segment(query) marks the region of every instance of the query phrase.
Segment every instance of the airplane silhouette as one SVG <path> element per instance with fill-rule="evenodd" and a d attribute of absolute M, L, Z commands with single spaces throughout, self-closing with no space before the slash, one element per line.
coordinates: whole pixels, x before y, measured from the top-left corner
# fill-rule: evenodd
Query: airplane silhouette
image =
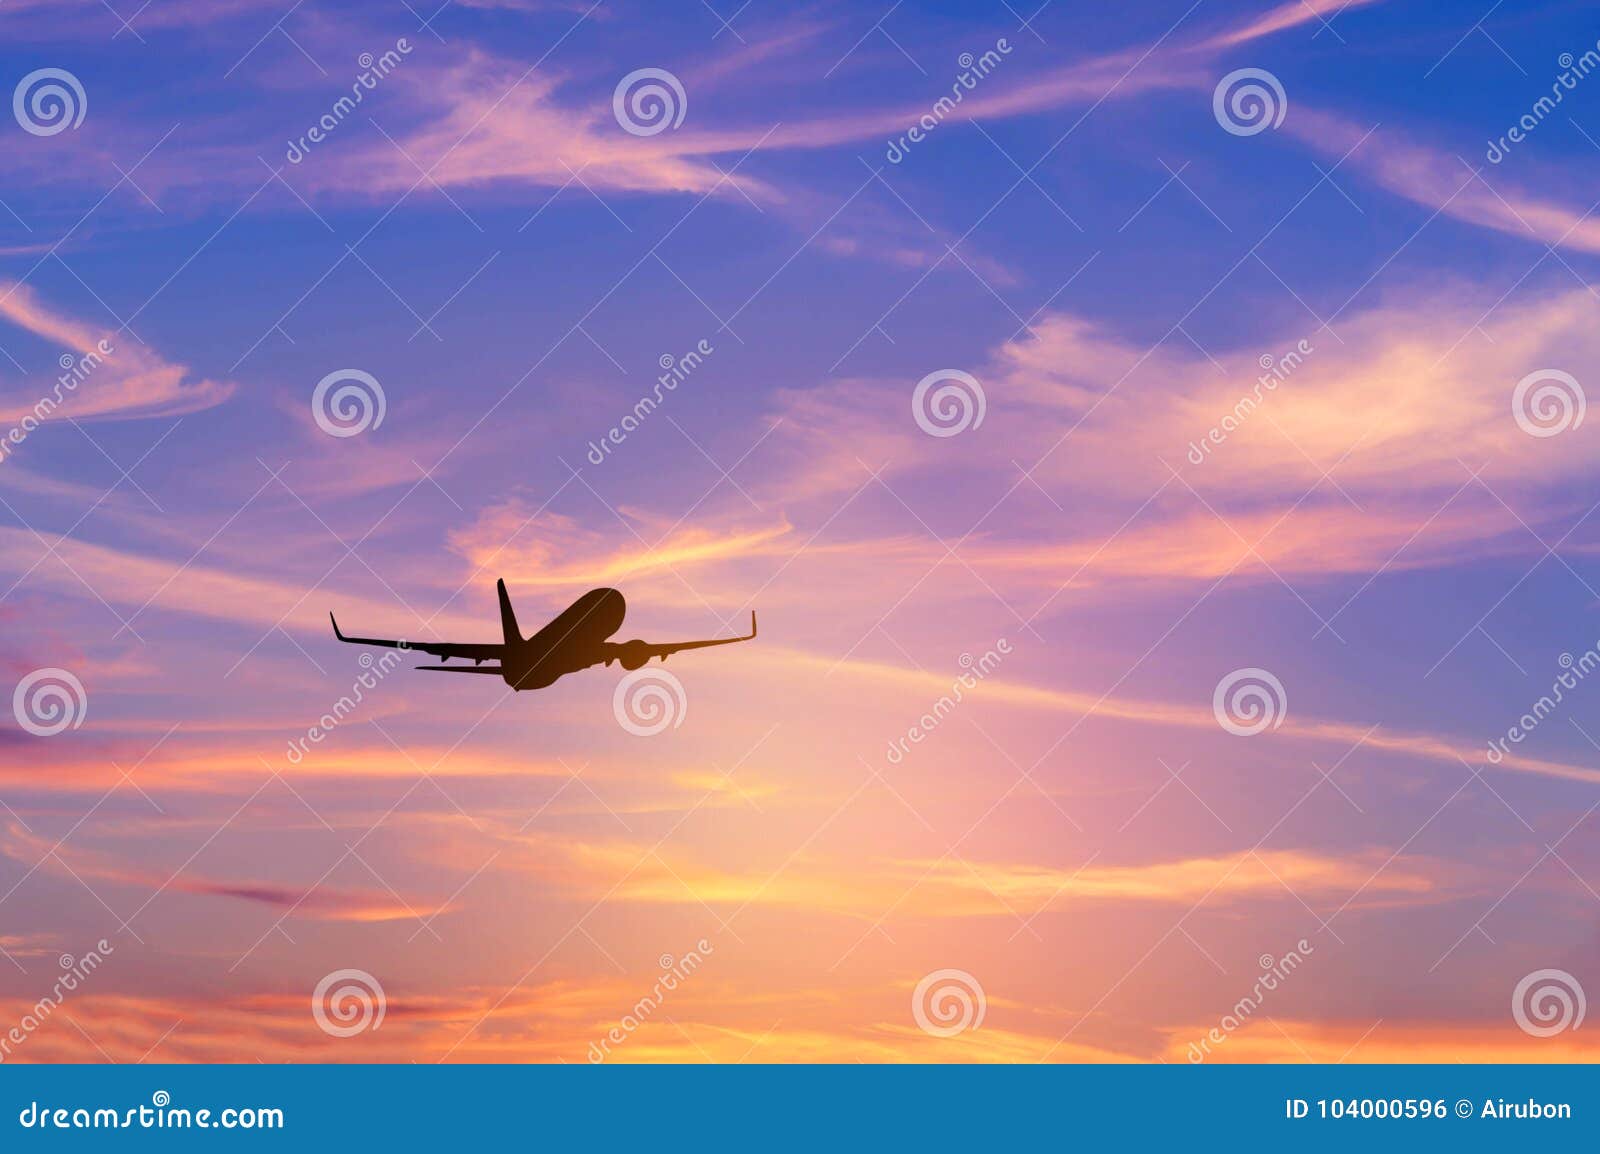
<path fill-rule="evenodd" d="M 615 589 L 601 588 L 588 591 L 531 637 L 523 638 L 519 630 L 503 578 L 497 581 L 503 642 L 482 644 L 425 642 L 345 636 L 330 612 L 335 636 L 340 642 L 420 651 L 447 661 L 454 657 L 473 660 L 472 666 L 416 666 L 420 670 L 498 675 L 515 691 L 545 688 L 567 673 L 617 661 L 628 671 L 639 669 L 653 657 L 664 659 L 679 651 L 743 642 L 756 638 L 756 614 L 752 611 L 751 634 L 732 638 L 671 643 L 650 643 L 636 639 L 619 643 L 608 640 L 621 626 L 627 609 L 623 595 Z M 483 661 L 498 661 L 497 665 L 483 666 Z"/>

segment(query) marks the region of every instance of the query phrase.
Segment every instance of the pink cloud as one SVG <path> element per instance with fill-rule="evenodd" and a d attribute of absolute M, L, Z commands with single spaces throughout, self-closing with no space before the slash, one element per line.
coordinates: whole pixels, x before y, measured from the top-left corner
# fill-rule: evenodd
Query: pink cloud
<path fill-rule="evenodd" d="M 1416 143 L 1394 128 L 1382 127 L 1371 133 L 1346 119 L 1300 105 L 1284 122 L 1284 129 L 1325 154 L 1336 157 L 1347 155 L 1342 167 L 1363 173 L 1390 192 L 1443 215 L 1534 243 L 1592 253 L 1600 252 L 1600 223 L 1587 209 L 1526 190 L 1475 152 L 1469 155 L 1452 154 Z"/>
<path fill-rule="evenodd" d="M 23 283 L 0 281 L 0 318 L 64 350 L 75 362 L 70 366 L 63 359 L 61 380 L 38 384 L 20 395 L 14 386 L 10 399 L 0 399 L 0 422 L 17 423 L 58 412 L 77 420 L 127 419 L 188 414 L 220 404 L 235 390 L 233 383 L 194 378 L 186 366 L 168 361 L 130 335 L 103 330 L 50 309 Z M 43 399 L 50 403 L 41 411 Z"/>

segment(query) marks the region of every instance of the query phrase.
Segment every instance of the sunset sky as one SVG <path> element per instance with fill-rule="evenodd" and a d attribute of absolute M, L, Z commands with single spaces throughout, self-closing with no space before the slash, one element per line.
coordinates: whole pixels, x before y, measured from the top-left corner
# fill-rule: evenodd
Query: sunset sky
<path fill-rule="evenodd" d="M 7 694 L 41 670 L 83 686 L 60 733 L 16 702 L 0 733 L 0 1037 L 91 950 L 104 960 L 4 1061 L 583 1061 L 615 1029 L 607 1061 L 1191 1061 L 1191 1046 L 1229 1018 L 1207 1061 L 1591 1060 L 1600 1031 L 1530 1032 L 1514 992 L 1540 970 L 1600 993 L 1600 613 L 1600 416 L 1582 417 L 1600 351 L 1600 17 L 1581 0 L 1048 3 L 632 3 L 627 0 L 7 0 L 0 8 L 0 132 L 0 650 Z M 422 676 L 336 642 L 330 633 L 495 643 L 501 577 L 528 632 L 597 585 L 626 594 L 622 641 L 732 637 L 759 613 L 759 638 L 658 663 L 675 724 L 641 736 L 618 720 L 616 665 L 517 695 L 495 677 Z M 340 1037 L 311 1007 L 320 982 L 349 969 L 381 988 L 382 1024 Z M 339 373 L 384 409 L 342 428 L 312 394 Z M 290 753 L 363 675 L 376 682 L 326 736 Z M 632 1027 L 622 1023 L 691 952 L 701 963 Z M 1242 1016 L 1236 1007 L 1291 952 L 1300 964 Z M 627 100 L 639 69 L 668 108 Z"/>

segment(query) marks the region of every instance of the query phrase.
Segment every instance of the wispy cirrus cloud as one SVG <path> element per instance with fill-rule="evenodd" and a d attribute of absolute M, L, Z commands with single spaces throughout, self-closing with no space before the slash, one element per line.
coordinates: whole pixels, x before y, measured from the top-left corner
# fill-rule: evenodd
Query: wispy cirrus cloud
<path fill-rule="evenodd" d="M 1600 254 L 1600 223 L 1587 208 L 1526 189 L 1517 178 L 1487 164 L 1476 154 L 1465 156 L 1419 142 L 1403 130 L 1385 126 L 1370 131 L 1339 115 L 1299 105 L 1283 125 L 1284 129 L 1324 154 L 1345 159 L 1342 166 L 1364 174 L 1387 191 L 1437 213 L 1539 245 Z"/>
<path fill-rule="evenodd" d="M 478 44 L 419 54 L 384 91 L 386 130 L 319 151 L 296 170 L 295 183 L 309 192 L 370 197 L 427 189 L 566 188 L 580 181 L 596 190 L 628 193 L 701 195 L 782 205 L 794 196 L 785 183 L 742 166 L 736 171 L 724 158 L 758 152 L 826 149 L 898 137 L 927 113 L 926 102 L 820 111 L 806 118 L 776 117 L 770 123 L 705 126 L 702 115 L 676 131 L 641 138 L 623 131 L 612 113 L 610 88 L 577 96 L 574 80 Z M 1334 5 L 1322 0 L 1317 4 L 1286 4 L 1207 36 L 1190 31 L 1188 18 L 1180 19 L 1156 41 L 1089 56 L 1053 68 L 1012 68 L 946 112 L 949 121 L 996 120 L 1138 97 L 1153 92 L 1210 87 L 1217 59 L 1228 50 L 1330 15 Z M 702 69 L 685 69 L 685 83 L 703 81 L 704 90 L 732 89 L 776 58 L 790 57 L 816 46 L 826 24 L 798 19 Z M 155 187 L 211 185 L 234 145 L 220 137 L 207 146 L 153 158 L 147 172 Z M 201 16 L 184 7 L 167 17 L 174 24 L 192 23 Z M 240 172 L 264 145 L 238 151 Z M 235 0 L 227 15 L 248 11 L 255 0 Z"/>
<path fill-rule="evenodd" d="M 974 696 L 1025 708 L 1050 710 L 1123 721 L 1215 731 L 1218 722 L 1213 710 L 1194 704 L 1143 700 L 1015 683 L 1001 677 L 988 677 L 972 692 Z M 1457 767 L 1485 762 L 1485 746 L 1442 735 L 1398 730 L 1296 715 L 1288 718 L 1275 730 L 1277 734 L 1334 744 L 1345 750 L 1361 745 Z M 949 690 L 949 678 L 917 669 L 854 658 L 843 662 L 792 650 L 780 655 L 789 666 L 845 675 L 866 681 L 915 687 L 922 693 L 936 696 Z M 1508 754 L 1497 764 L 1498 768 L 1581 782 L 1600 782 L 1600 771 L 1586 765 Z"/>
<path fill-rule="evenodd" d="M 617 545 L 618 533 L 598 530 L 571 517 L 538 509 L 514 496 L 481 509 L 472 522 L 449 533 L 449 547 L 480 572 L 509 574 L 513 586 L 578 590 L 600 584 L 611 584 L 631 576 L 648 576 L 675 569 L 691 571 L 722 562 L 785 555 L 793 551 L 792 526 L 781 520 L 723 528 L 694 523 L 652 526 L 650 513 L 622 511 L 659 538 L 653 545 L 645 545 L 623 533 L 629 543 Z"/>
<path fill-rule="evenodd" d="M 1258 346 L 1202 353 L 1177 337 L 1145 346 L 1078 316 L 1055 312 L 972 367 L 990 400 L 984 426 L 949 440 L 926 437 L 907 414 L 912 381 L 857 379 L 780 393 L 781 427 L 764 449 L 765 493 L 785 494 L 797 536 L 808 533 L 807 501 L 826 514 L 881 467 L 881 482 L 915 509 L 920 488 L 938 475 L 960 475 L 980 491 L 1022 487 L 1019 468 L 1058 502 L 1075 502 L 1074 532 L 1064 535 L 1048 507 L 1033 513 L 1001 501 L 959 550 L 998 590 L 1126 587 L 1126 581 L 1273 580 L 1274 574 L 1322 581 L 1536 551 L 1528 526 L 1566 523 L 1583 508 L 1562 493 L 1562 485 L 1596 473 L 1589 424 L 1575 424 L 1558 437 L 1532 437 L 1512 402 L 1520 381 L 1544 369 L 1580 369 L 1600 355 L 1588 291 L 1539 289 L 1501 302 L 1453 282 L 1405 286 L 1318 327 L 1266 336 Z M 886 583 L 909 581 L 944 550 L 863 538 L 853 548 L 884 562 Z"/>
<path fill-rule="evenodd" d="M 1277 901 L 1289 898 L 1285 885 L 1298 893 L 1339 899 L 1360 892 L 1367 904 L 1431 903 L 1460 895 L 1461 870 L 1421 858 L 1390 859 L 1388 852 L 1365 849 L 1342 855 L 1303 850 L 1265 850 L 1214 856 L 1063 867 L 978 860 L 870 860 L 866 868 L 800 855 L 774 870 L 729 871 L 664 850 L 622 841 L 597 842 L 522 835 L 511 839 L 505 863 L 556 879 L 571 891 L 639 903 L 746 907 L 755 904 L 824 910 L 850 917 L 877 919 L 890 909 L 908 918 L 966 918 L 1040 913 L 1086 902 L 1179 904 Z"/>
<path fill-rule="evenodd" d="M 621 976 L 549 980 L 522 989 L 462 988 L 442 995 L 421 993 L 391 975 L 385 985 L 384 1027 L 339 1039 L 320 1031 L 306 1009 L 307 990 L 262 981 L 254 992 L 195 992 L 147 995 L 87 990 L 72 999 L 70 1011 L 82 1030 L 48 1029 L 29 1036 L 16 1058 L 34 1061 L 125 1061 L 237 1062 L 245 1055 L 265 1061 L 403 1061 L 425 1055 L 432 1060 L 458 1062 L 591 1062 L 590 1047 L 635 1008 L 649 985 Z M 863 1021 L 847 1021 L 837 1009 L 823 1021 L 818 1009 L 832 997 L 828 991 L 796 990 L 787 998 L 756 999 L 702 971 L 674 991 L 659 1017 L 650 1017 L 604 1056 L 608 1062 L 808 1062 L 854 1060 L 866 1062 L 1126 1062 L 1138 1057 L 1109 1047 L 1059 1039 L 1059 1031 L 1013 1029 L 992 1022 L 954 1038 L 940 1038 L 888 1017 L 888 1006 L 903 1007 L 907 990 L 874 991 Z M 0 1001 L 0 1012 L 15 1020 L 32 1008 L 32 1001 Z M 770 1013 L 779 1020 L 753 1028 L 740 1015 Z M 798 1003 L 809 1007 L 800 1024 L 784 1020 Z M 103 967 L 96 979 L 109 983 L 115 971 Z"/>
<path fill-rule="evenodd" d="M 0 318 L 78 357 L 93 355 L 100 361 L 68 390 L 59 389 L 54 378 L 7 387 L 7 398 L 0 398 L 0 421 L 12 423 L 40 415 L 36 408 L 41 396 L 52 396 L 62 414 L 76 420 L 132 419 L 187 414 L 225 402 L 235 389 L 233 383 L 195 377 L 186 365 L 170 362 L 131 335 L 102 330 L 48 307 L 31 287 L 14 281 L 0 281 Z M 101 341 L 112 351 L 101 357 Z"/>
<path fill-rule="evenodd" d="M 1382 2 L 1382 0 L 1289 0 L 1252 19 L 1248 19 L 1232 28 L 1201 41 L 1196 47 L 1205 50 L 1230 48 L 1313 22 L 1325 23 L 1348 10 Z"/>
<path fill-rule="evenodd" d="M 1600 1055 L 1600 1040 L 1575 1028 L 1551 1037 L 1535 1037 L 1522 1033 L 1507 1014 L 1503 1022 L 1493 1023 L 1383 1019 L 1379 1021 L 1312 1020 L 1274 1015 L 1271 1021 L 1254 1021 L 1227 1036 L 1225 1043 L 1211 1047 L 1208 1062 L 1413 1064 L 1420 1063 L 1593 1063 Z M 1215 1022 L 1170 1031 L 1165 1061 L 1190 1062 L 1188 1043 L 1205 1037 Z"/>
<path fill-rule="evenodd" d="M 52 40 L 110 36 L 121 30 L 121 18 L 93 0 L 10 0 L 5 6 L 9 29 L 13 34 Z M 276 10 L 273 0 L 166 0 L 129 14 L 131 26 L 136 29 L 166 29 L 207 26 L 259 12 Z M 72 10 L 80 16 L 70 21 L 32 19 L 46 14 L 59 17 L 63 10 Z M 99 17 L 107 22 L 102 30 L 95 22 Z"/>
<path fill-rule="evenodd" d="M 195 560 L 193 555 L 169 558 L 42 533 L 56 557 L 41 559 L 42 543 L 30 530 L 0 528 L 0 543 L 5 544 L 0 570 L 21 577 L 25 572 L 40 585 L 75 596 L 86 593 L 85 584 L 109 604 L 138 611 L 169 611 L 268 629 L 277 627 L 320 632 L 328 627 L 325 615 L 330 608 L 372 622 L 397 622 L 395 637 L 409 632 L 416 641 L 451 632 L 468 638 L 485 627 L 483 618 L 470 618 L 459 612 L 443 613 L 427 624 L 397 604 L 365 596 L 324 591 L 313 594 L 308 583 L 245 572 Z"/>
<path fill-rule="evenodd" d="M 189 872 L 185 866 L 166 874 L 143 863 L 126 862 L 105 851 L 57 843 L 9 822 L 0 841 L 0 854 L 31 868 L 36 868 L 81 881 L 85 879 L 158 893 L 166 890 L 201 897 L 226 898 L 264 905 L 310 920 L 364 923 L 426 918 L 447 912 L 449 904 L 422 899 L 408 900 L 389 889 L 341 889 L 323 885 L 297 886 L 272 882 L 210 878 Z"/>
<path fill-rule="evenodd" d="M 709 158 L 730 148 L 709 147 L 676 134 L 648 138 L 631 135 L 620 128 L 609 106 L 565 106 L 557 100 L 561 81 L 475 48 L 451 62 L 429 69 L 425 84 L 427 117 L 392 142 L 368 137 L 360 146 L 333 154 L 303 168 L 303 178 L 313 189 L 383 195 L 410 190 L 421 182 L 421 169 L 439 187 L 488 187 L 505 184 L 563 188 L 579 179 L 592 187 L 623 192 L 748 194 L 777 200 L 776 189 L 746 174 L 725 175 Z"/>

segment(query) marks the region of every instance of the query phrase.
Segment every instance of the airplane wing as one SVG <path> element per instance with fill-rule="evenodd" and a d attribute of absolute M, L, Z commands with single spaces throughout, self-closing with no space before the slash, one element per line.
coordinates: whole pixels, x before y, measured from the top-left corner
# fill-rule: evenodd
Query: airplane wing
<path fill-rule="evenodd" d="M 478 662 L 501 659 L 505 647 L 501 644 L 487 644 L 424 642 L 345 636 L 339 629 L 331 612 L 330 617 L 336 638 L 342 642 L 417 651 L 447 660 L 453 656 Z"/>
<path fill-rule="evenodd" d="M 749 634 L 730 638 L 669 643 L 627 642 L 619 644 L 610 642 L 610 647 L 617 650 L 633 649 L 634 653 L 643 653 L 646 660 L 653 657 L 665 658 L 674 653 L 681 651 L 743 642 L 755 639 L 757 635 L 756 613 L 752 610 L 751 630 Z"/>

